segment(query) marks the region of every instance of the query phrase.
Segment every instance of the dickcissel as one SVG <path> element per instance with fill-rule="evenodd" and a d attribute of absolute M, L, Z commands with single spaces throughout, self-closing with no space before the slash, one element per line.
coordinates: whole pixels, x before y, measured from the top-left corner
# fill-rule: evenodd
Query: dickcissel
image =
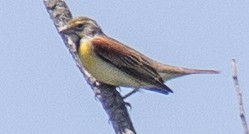
<path fill-rule="evenodd" d="M 166 81 L 178 77 L 191 74 L 202 74 L 206 73 L 211 74 L 215 74 L 219 72 L 212 70 L 186 69 L 188 68 L 177 67 L 160 63 L 125 45 L 122 43 L 104 34 L 99 25 L 93 20 L 89 18 L 85 17 L 77 17 L 68 22 L 68 24 L 61 28 L 59 32 L 66 34 L 74 34 L 80 39 L 77 44 L 77 51 L 83 65 L 86 70 L 98 81 L 115 86 L 139 88 L 147 89 L 153 91 L 159 92 L 165 94 L 173 91 L 163 83 Z"/>

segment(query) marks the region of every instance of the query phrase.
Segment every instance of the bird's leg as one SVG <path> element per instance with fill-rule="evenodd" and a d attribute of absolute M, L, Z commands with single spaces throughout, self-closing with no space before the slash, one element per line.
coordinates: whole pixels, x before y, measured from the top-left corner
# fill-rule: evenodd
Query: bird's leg
<path fill-rule="evenodd" d="M 134 88 L 133 91 L 130 92 L 123 96 L 122 98 L 125 99 L 127 98 L 133 94 L 139 91 L 139 88 Z M 125 101 L 125 105 L 131 109 L 132 109 L 132 107 L 130 103 L 126 102 Z"/>
<path fill-rule="evenodd" d="M 125 99 L 132 95 L 133 94 L 139 91 L 139 88 L 134 88 L 133 91 L 130 92 L 123 96 L 123 99 Z"/>

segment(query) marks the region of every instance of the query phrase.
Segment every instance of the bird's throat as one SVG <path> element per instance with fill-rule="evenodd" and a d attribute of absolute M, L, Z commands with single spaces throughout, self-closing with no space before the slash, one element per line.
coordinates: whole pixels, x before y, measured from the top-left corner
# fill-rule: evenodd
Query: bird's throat
<path fill-rule="evenodd" d="M 78 50 L 79 56 L 84 67 L 88 70 L 90 67 L 91 69 L 91 67 L 94 62 L 95 58 L 93 56 L 93 48 L 90 42 L 91 41 L 86 40 L 82 40 L 81 42 L 80 40 L 79 52 Z"/>

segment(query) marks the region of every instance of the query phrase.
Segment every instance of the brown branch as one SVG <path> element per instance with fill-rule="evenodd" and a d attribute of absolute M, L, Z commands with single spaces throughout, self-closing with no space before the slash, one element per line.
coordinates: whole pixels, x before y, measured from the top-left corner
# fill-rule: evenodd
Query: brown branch
<path fill-rule="evenodd" d="M 95 82 L 95 80 L 89 73 L 85 71 L 81 63 L 76 51 L 76 44 L 78 40 L 79 40 L 77 36 L 71 35 L 70 36 L 66 35 L 60 33 L 61 36 L 65 44 L 72 56 L 75 61 L 77 66 L 80 70 L 84 77 L 92 88 L 98 99 L 102 104 L 102 105 L 109 117 L 113 127 L 115 131 L 115 133 L 120 134 L 134 134 L 136 133 L 131 121 L 124 101 L 122 97 L 116 89 L 116 87 L 108 85 L 103 83 Z M 58 32 L 62 26 L 66 25 L 69 20 L 73 18 L 64 0 L 43 0 L 46 8 Z"/>
<path fill-rule="evenodd" d="M 244 129 L 244 134 L 249 134 L 248 126 L 247 123 L 246 119 L 245 112 L 242 99 L 242 95 L 240 91 L 240 87 L 238 79 L 238 72 L 235 59 L 232 59 L 232 73 L 233 73 L 232 75 L 234 82 L 235 87 L 237 95 L 238 102 L 239 104 L 240 116 L 242 123 L 242 125 Z"/>

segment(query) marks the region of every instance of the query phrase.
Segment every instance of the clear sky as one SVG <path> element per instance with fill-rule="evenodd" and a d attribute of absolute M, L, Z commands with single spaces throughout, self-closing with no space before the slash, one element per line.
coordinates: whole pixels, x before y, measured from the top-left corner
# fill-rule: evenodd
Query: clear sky
<path fill-rule="evenodd" d="M 132 108 L 129 112 L 136 130 L 140 134 L 242 134 L 243 130 L 239 116 L 236 94 L 231 76 L 230 60 L 234 58 L 238 60 L 239 78 L 244 100 L 245 110 L 249 119 L 249 86 L 248 82 L 249 76 L 249 14 L 248 1 L 238 0 L 194 0 L 188 1 L 180 0 L 169 0 L 165 1 L 159 0 L 107 0 L 96 1 L 90 0 L 72 0 L 67 3 L 74 16 L 87 16 L 96 20 L 106 34 L 161 62 L 169 64 L 193 68 L 219 69 L 222 73 L 218 75 L 193 75 L 180 78 L 167 82 L 167 85 L 173 89 L 174 93 L 167 96 L 152 92 L 142 90 L 142 92 L 129 97 L 126 101 L 132 104 Z M 94 94 L 83 78 L 75 63 L 54 27 L 44 6 L 42 0 L 20 0 L 10 1 L 6 0 L 1 2 L 0 9 L 0 42 L 1 46 L 0 59 L 0 134 L 110 134 L 115 132 L 108 122 L 108 117 L 99 102 L 94 99 Z M 132 89 L 121 88 L 122 94 Z"/>

